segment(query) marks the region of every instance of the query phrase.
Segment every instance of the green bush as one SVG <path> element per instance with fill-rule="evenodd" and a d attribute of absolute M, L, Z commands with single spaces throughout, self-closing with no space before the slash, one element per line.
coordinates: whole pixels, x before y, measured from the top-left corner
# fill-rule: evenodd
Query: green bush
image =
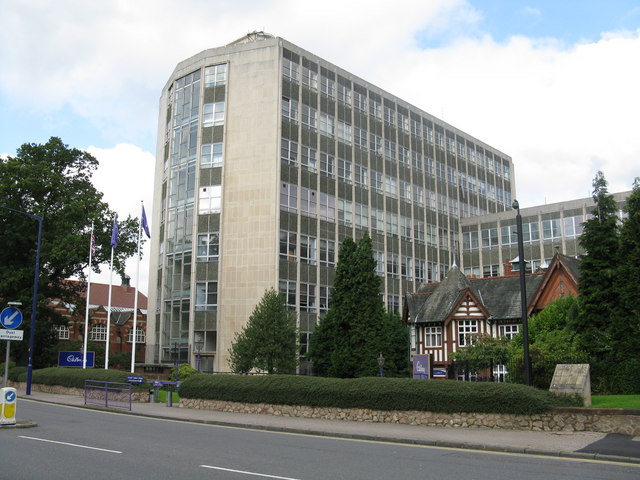
<path fill-rule="evenodd" d="M 179 375 L 178 380 L 181 382 L 187 378 L 197 374 L 197 370 L 192 367 L 188 363 L 184 363 L 179 365 L 179 369 L 178 371 Z M 175 367 L 170 370 L 169 379 L 171 381 L 175 381 Z"/>
<path fill-rule="evenodd" d="M 351 379 L 296 376 L 267 375 L 263 376 L 197 375 L 182 382 L 179 392 L 182 398 L 197 398 L 250 403 L 264 403 L 288 405 L 305 405 L 317 407 L 354 408 L 368 408 L 378 410 L 412 410 L 448 413 L 463 412 L 531 414 L 543 412 L 559 406 L 577 406 L 582 403 L 576 398 L 555 396 L 549 392 L 522 385 L 486 382 L 464 382 L 444 380 L 426 380 L 370 377 Z"/>

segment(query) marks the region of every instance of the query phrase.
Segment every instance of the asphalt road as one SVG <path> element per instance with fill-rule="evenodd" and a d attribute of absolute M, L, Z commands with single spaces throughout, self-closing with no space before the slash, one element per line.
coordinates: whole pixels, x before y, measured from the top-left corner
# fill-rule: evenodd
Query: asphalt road
<path fill-rule="evenodd" d="M 574 478 L 587 479 L 640 479 L 640 465 L 632 465 L 508 454 L 486 453 L 475 451 L 348 440 L 187 423 L 25 401 L 20 403 L 20 417 L 34 420 L 39 426 L 28 429 L 0 429 L 0 479 L 15 480 L 48 479 L 52 480 L 89 479 L 218 479 L 222 480 L 267 478 L 288 480 L 351 479 L 485 479 L 489 480 L 514 479 L 548 480 Z"/>

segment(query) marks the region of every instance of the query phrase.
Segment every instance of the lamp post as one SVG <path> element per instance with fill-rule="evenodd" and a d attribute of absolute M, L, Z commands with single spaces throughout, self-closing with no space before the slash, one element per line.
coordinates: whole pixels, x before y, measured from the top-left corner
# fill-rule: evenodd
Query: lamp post
<path fill-rule="evenodd" d="M 37 246 L 35 266 L 33 293 L 30 334 L 29 340 L 28 361 L 28 365 L 26 383 L 26 395 L 30 395 L 31 393 L 33 362 L 33 357 L 35 333 L 38 284 L 40 265 L 40 255 L 43 217 L 42 217 L 1 205 L 0 208 L 1 208 L 25 215 L 38 221 L 38 227 Z"/>
<path fill-rule="evenodd" d="M 385 358 L 383 357 L 382 353 L 380 353 L 378 358 L 377 358 L 379 369 L 379 376 L 382 377 L 384 376 L 384 372 L 383 367 L 385 362 Z"/>
<path fill-rule="evenodd" d="M 197 372 L 200 373 L 201 369 L 201 351 L 204 345 L 204 337 L 203 339 L 202 333 L 196 333 L 194 337 L 194 342 L 197 353 Z"/>
<path fill-rule="evenodd" d="M 529 386 L 532 384 L 531 380 L 530 363 L 529 350 L 528 327 L 526 292 L 525 273 L 526 263 L 524 259 L 523 234 L 522 219 L 520 212 L 518 200 L 514 200 L 511 207 L 517 211 L 516 218 L 518 241 L 519 270 L 521 305 L 521 319 L 523 327 L 524 362 L 524 374 L 525 384 Z"/>

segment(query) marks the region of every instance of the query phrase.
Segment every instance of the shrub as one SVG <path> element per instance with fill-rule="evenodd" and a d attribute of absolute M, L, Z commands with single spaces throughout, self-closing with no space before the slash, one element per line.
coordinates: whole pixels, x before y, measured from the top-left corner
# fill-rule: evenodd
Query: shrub
<path fill-rule="evenodd" d="M 77 369 L 58 367 L 49 367 L 51 368 L 38 369 L 32 371 L 32 384 L 54 385 L 58 385 L 69 388 L 84 388 L 84 380 L 93 380 L 126 383 L 127 379 L 130 373 L 119 370 L 89 369 Z M 13 381 L 22 382 L 26 382 L 27 371 L 27 367 L 15 367 L 9 371 L 9 378 Z M 149 384 L 134 384 L 134 387 L 149 388 Z"/>
<path fill-rule="evenodd" d="M 412 410 L 448 413 L 462 412 L 531 414 L 547 411 L 558 406 L 577 406 L 581 403 L 573 397 L 560 397 L 545 391 L 522 385 L 480 382 L 464 382 L 444 380 L 426 380 L 370 377 L 351 379 L 274 375 L 262 376 L 199 375 L 185 380 L 180 386 L 180 396 L 184 398 L 197 398 L 248 403 L 262 403 L 319 407 L 352 408 L 366 408 L 378 410 Z"/>

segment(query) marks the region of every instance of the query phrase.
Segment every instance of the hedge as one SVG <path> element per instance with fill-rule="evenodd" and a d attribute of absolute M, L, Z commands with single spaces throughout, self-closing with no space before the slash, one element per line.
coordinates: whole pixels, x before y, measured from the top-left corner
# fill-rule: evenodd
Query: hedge
<path fill-rule="evenodd" d="M 57 385 L 69 388 L 84 388 L 84 384 L 85 380 L 93 380 L 126 383 L 128 377 L 131 373 L 120 370 L 109 370 L 89 368 L 85 369 L 54 367 L 39 369 L 32 371 L 32 384 Z M 27 367 L 15 367 L 9 369 L 9 379 L 16 382 L 26 382 L 27 374 Z M 147 383 L 141 384 L 133 384 L 133 388 L 144 388 L 148 389 L 151 386 Z"/>
<path fill-rule="evenodd" d="M 549 392 L 522 385 L 490 382 L 465 382 L 450 380 L 423 380 L 403 378 L 381 378 L 375 377 L 351 379 L 344 379 L 302 376 L 271 375 L 257 376 L 223 375 L 208 375 L 200 374 L 182 381 L 179 391 L 181 398 L 207 399 L 245 403 L 260 403 L 341 408 L 365 408 L 377 410 L 411 410 L 450 413 L 494 413 L 533 414 L 564 406 L 581 406 L 581 400 L 574 397 L 558 396 Z"/>

